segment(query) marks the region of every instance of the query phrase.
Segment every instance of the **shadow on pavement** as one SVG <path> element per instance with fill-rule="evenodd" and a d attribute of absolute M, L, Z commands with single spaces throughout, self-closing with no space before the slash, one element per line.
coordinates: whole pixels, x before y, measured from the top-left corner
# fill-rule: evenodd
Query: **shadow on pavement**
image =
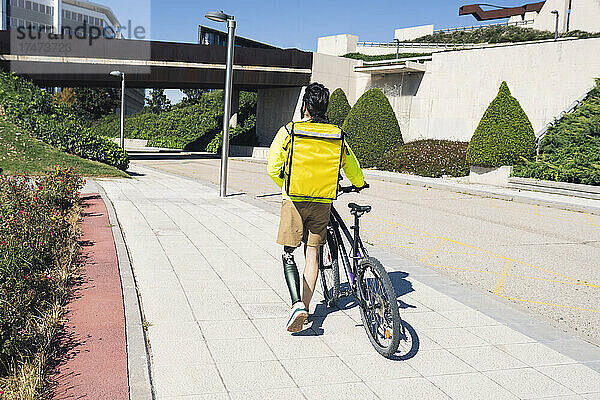
<path fill-rule="evenodd" d="M 314 313 L 309 316 L 309 322 L 312 322 L 309 328 L 296 333 L 292 336 L 320 336 L 324 334 L 322 326 L 323 322 L 329 314 L 342 310 L 347 310 L 358 306 L 358 304 L 352 296 L 339 298 L 337 307 L 333 308 L 328 308 L 324 300 L 317 304 Z M 400 343 L 397 352 L 389 359 L 397 361 L 404 361 L 412 358 L 418 353 L 420 345 L 419 337 L 416 331 L 408 321 L 401 320 Z M 412 283 L 406 279 L 410 274 L 404 272 L 394 271 L 389 274 L 400 309 L 416 308 L 417 307 L 408 303 L 399 298 L 414 291 Z M 341 291 L 348 289 L 347 282 L 341 285 Z M 369 340 L 365 332 L 364 340 Z M 356 326 L 361 326 L 364 324 L 358 323 Z"/>

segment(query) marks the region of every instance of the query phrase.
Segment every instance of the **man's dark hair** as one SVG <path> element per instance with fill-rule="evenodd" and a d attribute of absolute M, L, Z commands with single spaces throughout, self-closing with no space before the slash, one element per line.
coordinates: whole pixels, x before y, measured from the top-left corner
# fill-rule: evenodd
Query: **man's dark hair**
<path fill-rule="evenodd" d="M 313 122 L 322 123 L 329 123 L 329 120 L 326 114 L 330 97 L 329 90 L 323 85 L 315 82 L 308 85 L 305 90 L 302 105 L 302 109 L 308 110 Z"/>

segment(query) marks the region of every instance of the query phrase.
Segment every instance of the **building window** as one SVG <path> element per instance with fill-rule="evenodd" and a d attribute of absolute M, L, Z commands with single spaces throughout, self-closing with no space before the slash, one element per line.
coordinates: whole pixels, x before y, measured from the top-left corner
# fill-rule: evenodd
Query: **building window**
<path fill-rule="evenodd" d="M 18 26 L 18 23 L 16 18 L 11 17 L 10 19 L 11 23 L 10 21 L 11 26 L 15 26 L 14 27 Z"/>
<path fill-rule="evenodd" d="M 65 10 L 65 18 L 68 19 L 72 19 L 71 12 L 67 10 L 66 12 Z"/>
<path fill-rule="evenodd" d="M 32 4 L 32 8 L 34 12 L 39 12 L 39 10 L 38 3 L 34 2 Z"/>
<path fill-rule="evenodd" d="M 33 9 L 32 8 L 32 2 L 28 0 L 25 3 L 25 8 L 29 10 Z"/>

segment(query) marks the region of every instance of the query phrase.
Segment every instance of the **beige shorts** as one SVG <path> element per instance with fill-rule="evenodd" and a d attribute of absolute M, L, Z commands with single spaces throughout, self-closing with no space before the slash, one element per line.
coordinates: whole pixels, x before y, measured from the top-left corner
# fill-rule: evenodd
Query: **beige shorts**
<path fill-rule="evenodd" d="M 307 202 L 293 202 L 289 200 L 284 200 L 282 205 L 279 229 L 277 239 L 277 243 L 285 246 L 299 247 L 302 241 L 312 247 L 318 247 L 322 245 L 326 242 L 326 230 L 330 217 L 331 203 Z"/>

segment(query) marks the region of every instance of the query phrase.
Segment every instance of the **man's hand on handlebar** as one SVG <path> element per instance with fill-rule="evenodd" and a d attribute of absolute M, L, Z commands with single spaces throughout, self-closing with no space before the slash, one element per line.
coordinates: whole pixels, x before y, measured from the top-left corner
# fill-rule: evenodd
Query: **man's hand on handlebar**
<path fill-rule="evenodd" d="M 352 186 L 344 187 L 340 186 L 340 191 L 343 193 L 348 193 L 355 192 L 359 193 L 362 190 L 370 187 L 370 186 L 366 181 L 362 187 L 357 187 L 353 185 Z"/>

